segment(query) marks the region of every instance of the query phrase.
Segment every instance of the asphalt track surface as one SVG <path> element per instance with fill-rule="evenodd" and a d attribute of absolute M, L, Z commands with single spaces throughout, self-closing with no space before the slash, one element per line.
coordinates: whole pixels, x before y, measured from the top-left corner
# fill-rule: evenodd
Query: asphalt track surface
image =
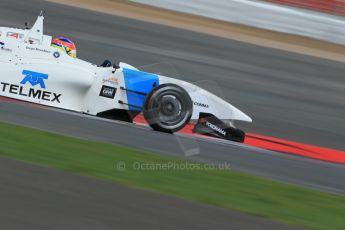
<path fill-rule="evenodd" d="M 342 76 L 345 68 L 343 64 L 274 50 L 176 29 L 53 4 L 35 0 L 19 1 L 1 0 L 0 5 L 0 25 L 22 27 L 24 20 L 34 21 L 41 8 L 47 11 L 45 32 L 54 35 L 67 35 L 78 43 L 80 57 L 99 64 L 106 58 L 124 61 L 139 66 L 162 62 L 172 63 L 182 79 L 194 82 L 213 80 L 218 84 L 225 99 L 246 112 L 255 120 L 251 125 L 239 124 L 239 126 L 251 132 L 343 150 L 345 149 L 345 119 L 344 100 L 345 84 Z M 234 169 L 260 176 L 345 195 L 345 170 L 344 166 L 261 150 L 227 142 L 157 133 L 145 127 L 137 127 L 133 125 L 107 121 L 67 112 L 41 109 L 14 103 L 0 102 L 0 121 L 4 121 L 83 138 L 104 141 L 199 161 L 217 163 L 228 162 Z M 19 185 L 29 194 L 35 195 L 34 199 L 38 203 L 50 200 L 46 207 L 64 208 L 64 203 L 53 198 L 52 194 L 27 183 L 30 178 L 17 176 L 8 168 L 2 166 L 2 176 L 8 175 L 7 191 L 14 199 L 7 204 L 20 206 L 23 202 L 31 205 L 27 198 L 15 192 Z M 41 184 L 36 186 L 49 186 L 52 178 L 36 175 Z M 107 205 L 99 214 L 99 218 L 105 213 L 114 211 Z M 187 157 L 190 149 L 197 149 L 200 154 Z M 237 227 L 244 230 L 244 223 L 252 221 L 246 217 Z M 105 196 L 98 189 L 93 196 Z M 133 197 L 121 200 L 125 203 L 131 203 Z M 83 201 L 75 206 L 84 209 Z M 175 223 L 172 213 L 179 214 L 171 211 L 170 221 Z M 68 185 L 60 185 L 56 189 L 65 189 Z M 225 225 L 226 218 L 217 221 Z M 158 214 L 161 210 L 157 208 L 153 215 Z M 87 204 L 95 208 L 96 202 Z M 189 224 L 196 220 L 191 216 Z M 87 190 L 93 188 L 91 181 Z M 65 194 L 66 199 L 74 194 Z M 78 184 L 78 177 L 73 177 Z M 162 71 L 171 72 L 168 68 Z M 114 194 L 108 193 L 109 198 Z M 253 224 L 257 230 L 258 225 Z"/>

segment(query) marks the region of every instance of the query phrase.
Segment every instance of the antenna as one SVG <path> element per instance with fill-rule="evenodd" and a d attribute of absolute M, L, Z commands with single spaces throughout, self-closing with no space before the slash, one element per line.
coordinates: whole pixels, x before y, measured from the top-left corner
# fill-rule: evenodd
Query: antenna
<path fill-rule="evenodd" d="M 45 12 L 46 11 L 42 10 L 41 11 L 39 16 L 44 16 Z"/>
<path fill-rule="evenodd" d="M 43 32 L 44 16 L 44 11 L 42 10 L 35 23 L 32 27 L 27 34 L 25 40 L 24 38 L 24 42 L 30 42 L 30 40 L 35 41 L 35 43 L 42 44 L 43 40 Z"/>
<path fill-rule="evenodd" d="M 25 22 L 25 29 L 29 29 L 30 23 L 29 22 Z"/>

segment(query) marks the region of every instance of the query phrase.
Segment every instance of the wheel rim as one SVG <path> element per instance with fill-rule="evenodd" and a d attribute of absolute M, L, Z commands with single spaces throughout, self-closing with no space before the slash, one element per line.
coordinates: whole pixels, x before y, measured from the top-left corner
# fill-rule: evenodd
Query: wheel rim
<path fill-rule="evenodd" d="M 166 95 L 159 98 L 157 111 L 161 121 L 163 123 L 170 126 L 180 122 L 182 113 L 182 110 L 183 106 L 181 101 L 176 97 L 172 95 Z"/>
<path fill-rule="evenodd" d="M 161 126 L 172 128 L 179 126 L 181 123 L 188 119 L 188 116 L 186 116 L 185 106 L 182 102 L 182 100 L 178 94 L 175 94 L 171 92 L 169 93 L 164 93 L 158 97 L 156 99 L 153 107 L 157 109 L 155 109 L 156 117 L 160 118 L 158 119 Z"/>
<path fill-rule="evenodd" d="M 187 92 L 182 88 L 178 86 L 170 84 L 165 85 L 160 86 L 149 94 L 146 100 L 143 112 L 146 120 L 152 128 L 159 131 L 168 132 L 175 132 L 179 130 L 185 126 L 189 121 L 192 115 L 193 111 L 193 107 L 191 99 Z"/>

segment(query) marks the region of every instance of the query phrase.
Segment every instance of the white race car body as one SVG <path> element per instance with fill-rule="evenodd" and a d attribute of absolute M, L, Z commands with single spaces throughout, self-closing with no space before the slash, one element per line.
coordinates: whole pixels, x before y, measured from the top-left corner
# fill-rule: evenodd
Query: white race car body
<path fill-rule="evenodd" d="M 251 122 L 251 118 L 227 102 L 211 93 L 187 82 L 151 73 L 143 72 L 125 63 L 120 63 L 118 68 L 110 67 L 100 67 L 79 59 L 73 58 L 51 46 L 52 37 L 43 34 L 43 15 L 40 15 L 32 29 L 21 29 L 0 27 L 0 96 L 7 97 L 39 104 L 95 115 L 107 111 L 115 109 L 140 111 L 143 106 L 145 99 L 145 94 L 149 93 L 154 87 L 168 83 L 172 83 L 184 88 L 190 96 L 194 104 L 192 119 L 199 119 L 199 112 L 210 113 L 223 120 L 239 120 Z"/>

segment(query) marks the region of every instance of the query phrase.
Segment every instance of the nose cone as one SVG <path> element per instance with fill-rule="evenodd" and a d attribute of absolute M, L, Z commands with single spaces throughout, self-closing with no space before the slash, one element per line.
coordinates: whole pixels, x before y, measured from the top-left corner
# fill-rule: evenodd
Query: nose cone
<path fill-rule="evenodd" d="M 251 124 L 252 120 L 247 114 L 246 114 L 240 110 L 235 107 L 231 105 L 232 109 L 233 116 L 233 120 L 239 120 L 247 122 L 250 122 Z"/>

